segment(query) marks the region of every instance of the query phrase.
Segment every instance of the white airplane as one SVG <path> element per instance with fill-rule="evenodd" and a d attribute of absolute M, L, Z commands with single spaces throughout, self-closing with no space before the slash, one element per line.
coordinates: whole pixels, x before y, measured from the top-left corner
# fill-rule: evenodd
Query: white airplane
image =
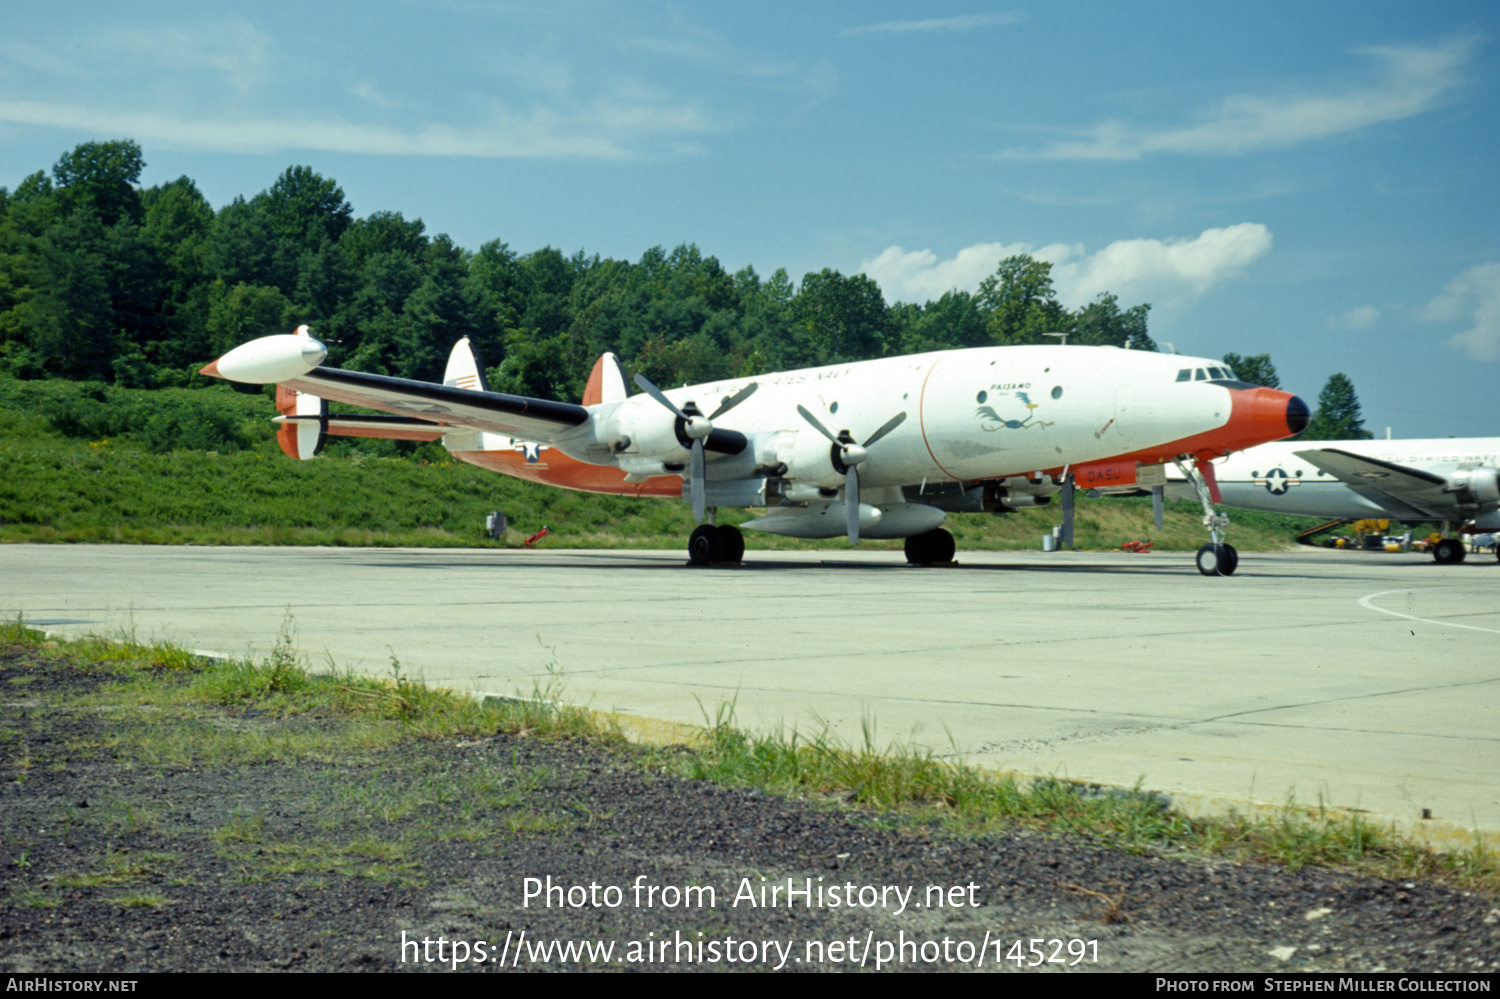
<path fill-rule="evenodd" d="M 294 457 L 312 458 L 328 434 L 438 439 L 459 460 L 528 479 L 585 491 L 689 498 L 699 524 L 687 544 L 692 564 L 740 561 L 744 539 L 735 527 L 716 525 L 717 507 L 765 508 L 746 528 L 804 538 L 904 538 L 907 560 L 920 564 L 951 561 L 955 541 L 942 527 L 949 512 L 1010 510 L 1046 504 L 1059 492 L 1069 527 L 1074 486 L 1161 484 L 1163 462 L 1176 461 L 1196 485 L 1212 540 L 1198 552 L 1198 569 L 1208 575 L 1231 575 L 1238 556 L 1219 536 L 1228 521 L 1214 512 L 1213 457 L 1299 432 L 1309 418 L 1305 403 L 1289 393 L 1240 383 L 1217 361 L 1107 347 L 1035 346 L 962 349 L 788 371 L 661 391 L 637 374 L 642 393 L 629 396 L 623 367 L 612 353 L 599 358 L 581 405 L 490 392 L 467 339 L 453 347 L 442 385 L 320 366 L 328 349 L 302 326 L 297 333 L 268 336 L 241 345 L 203 369 L 204 374 L 250 384 L 277 384 L 281 447 Z M 329 416 L 326 400 L 387 411 L 384 417 Z"/>
<path fill-rule="evenodd" d="M 1432 547 L 1435 561 L 1448 564 L 1464 561 L 1465 548 L 1460 539 L 1447 536 L 1454 525 L 1460 534 L 1500 530 L 1500 438 L 1278 442 L 1249 448 L 1215 463 L 1214 468 L 1224 505 L 1248 509 L 1336 518 L 1442 522 L 1443 539 Z M 1194 491 L 1188 480 L 1168 478 L 1167 494 L 1185 499 Z"/>

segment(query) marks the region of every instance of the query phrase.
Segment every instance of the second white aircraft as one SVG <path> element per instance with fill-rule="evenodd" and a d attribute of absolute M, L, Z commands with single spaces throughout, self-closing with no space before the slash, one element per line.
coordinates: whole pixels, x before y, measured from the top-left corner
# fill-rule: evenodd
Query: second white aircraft
<path fill-rule="evenodd" d="M 1443 538 L 1432 549 L 1435 560 L 1442 563 L 1462 562 L 1467 552 L 1458 534 L 1500 531 L 1500 438 L 1277 442 L 1254 447 L 1215 463 L 1214 469 L 1225 506 L 1329 518 L 1367 519 L 1374 518 L 1414 522 L 1441 522 Z M 1187 480 L 1168 478 L 1167 494 L 1187 499 L 1194 490 Z"/>

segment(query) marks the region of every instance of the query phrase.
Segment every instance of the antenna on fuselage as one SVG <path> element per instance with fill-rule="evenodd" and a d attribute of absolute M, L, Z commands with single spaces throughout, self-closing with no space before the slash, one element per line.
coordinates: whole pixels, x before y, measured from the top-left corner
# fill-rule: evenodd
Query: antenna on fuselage
<path fill-rule="evenodd" d="M 1067 346 L 1067 338 L 1070 334 L 1067 332 L 1061 332 L 1059 333 L 1046 333 L 1045 336 L 1052 337 L 1056 337 L 1060 338 L 1060 345 Z"/>

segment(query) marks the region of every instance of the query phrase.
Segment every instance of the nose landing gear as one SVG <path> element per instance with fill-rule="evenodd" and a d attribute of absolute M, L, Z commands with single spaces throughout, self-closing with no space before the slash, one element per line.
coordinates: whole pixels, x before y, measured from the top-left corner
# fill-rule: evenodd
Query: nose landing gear
<path fill-rule="evenodd" d="M 1238 553 L 1234 547 L 1221 540 L 1221 533 L 1230 523 L 1229 518 L 1216 512 L 1214 505 L 1216 500 L 1217 486 L 1212 467 L 1208 462 L 1200 460 L 1191 465 L 1180 458 L 1174 461 L 1187 480 L 1192 483 L 1204 510 L 1203 524 L 1209 531 L 1210 543 L 1201 546 L 1196 555 L 1196 562 L 1199 572 L 1206 576 L 1230 576 L 1236 571 L 1238 564 Z"/>

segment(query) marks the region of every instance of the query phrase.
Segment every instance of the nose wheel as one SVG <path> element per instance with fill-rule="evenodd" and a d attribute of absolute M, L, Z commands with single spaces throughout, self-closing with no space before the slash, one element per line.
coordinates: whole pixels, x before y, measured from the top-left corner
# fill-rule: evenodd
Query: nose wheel
<path fill-rule="evenodd" d="M 1232 575 L 1238 566 L 1238 553 L 1234 547 L 1226 543 L 1212 544 L 1204 544 L 1198 551 L 1196 558 L 1198 570 L 1205 576 Z"/>

